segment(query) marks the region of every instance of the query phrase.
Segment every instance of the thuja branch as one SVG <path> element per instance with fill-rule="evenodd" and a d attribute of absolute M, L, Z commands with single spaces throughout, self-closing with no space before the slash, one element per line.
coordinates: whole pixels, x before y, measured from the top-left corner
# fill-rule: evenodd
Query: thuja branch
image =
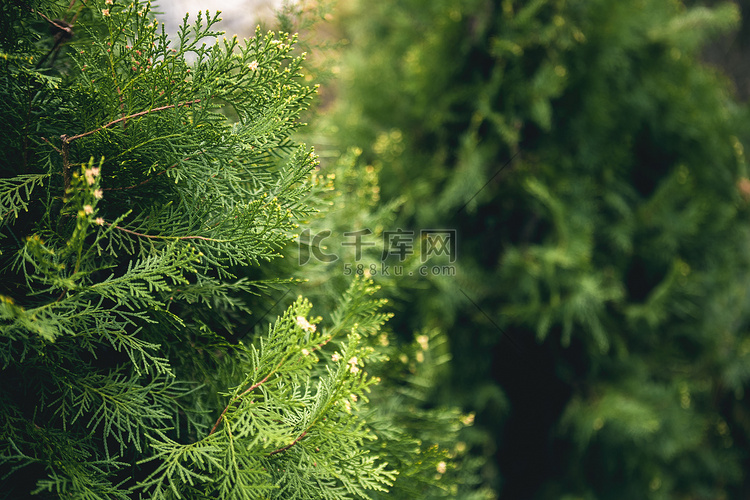
<path fill-rule="evenodd" d="M 57 153 L 61 155 L 63 154 L 62 150 L 58 148 L 50 141 L 46 138 L 42 136 L 41 139 L 54 149 Z"/>
<path fill-rule="evenodd" d="M 230 407 L 249 393 L 253 391 L 269 380 L 278 370 L 283 365 L 287 358 L 284 358 L 275 366 L 271 372 L 262 379 L 251 386 L 238 395 L 232 398 L 220 415 L 208 435 L 212 435 L 217 429 Z M 313 348 L 313 352 L 319 350 L 327 344 L 332 338 L 330 335 L 325 341 Z M 307 429 L 293 444 L 297 442 L 307 433 Z M 271 454 L 280 453 L 279 449 Z M 287 450 L 291 445 L 286 448 Z"/>
<path fill-rule="evenodd" d="M 272 456 L 286 451 L 291 448 L 303 439 L 306 435 L 307 434 L 309 429 L 301 433 L 293 442 L 288 445 L 281 448 L 273 451 L 267 456 Z"/>
<path fill-rule="evenodd" d="M 138 112 L 112 121 L 96 129 L 70 137 L 63 135 L 61 137 L 63 144 L 72 142 L 72 141 L 95 133 L 127 120 L 136 118 L 151 113 L 179 107 L 188 106 L 201 102 L 201 99 L 195 99 L 195 100 L 177 104 L 167 105 Z"/>
<path fill-rule="evenodd" d="M 179 165 L 175 164 L 159 172 L 155 175 L 137 184 L 128 186 L 120 187 L 103 188 L 104 191 L 111 191 L 128 190 L 137 188 L 142 186 L 152 181 L 157 177 L 166 173 L 171 169 L 175 168 Z"/>
<path fill-rule="evenodd" d="M 192 105 L 201 102 L 201 99 L 195 99 L 195 100 L 149 109 L 114 120 L 96 129 L 72 136 L 65 134 L 60 136 L 62 142 L 61 149 L 57 151 L 61 154 L 63 162 L 63 173 L 65 189 L 66 194 L 70 186 L 70 143 L 77 139 L 82 138 L 108 128 L 119 123 L 124 122 L 129 119 L 133 119 L 148 114 L 169 109 Z"/>
<path fill-rule="evenodd" d="M 224 409 L 215 423 L 208 435 L 212 435 L 216 430 L 223 419 L 227 411 L 228 411 L 232 404 L 240 399 L 245 395 L 259 387 L 264 383 L 275 373 L 276 369 L 261 380 L 249 388 L 239 395 L 234 397 L 230 402 Z"/>
<path fill-rule="evenodd" d="M 134 231 L 118 226 L 113 225 L 110 223 L 106 222 L 104 223 L 108 225 L 113 227 L 113 228 L 132 235 L 145 238 L 151 239 L 174 240 L 186 240 L 195 239 L 212 242 L 223 242 L 223 240 L 194 235 L 192 236 L 168 236 L 150 235 Z"/>
<path fill-rule="evenodd" d="M 238 395 L 232 398 L 220 415 L 208 435 L 212 435 L 216 430 L 227 412 L 232 405 L 241 399 L 246 395 L 259 387 L 264 383 L 269 380 L 272 375 L 274 375 L 283 364 L 286 359 L 282 359 L 272 371 L 262 379 Z"/>

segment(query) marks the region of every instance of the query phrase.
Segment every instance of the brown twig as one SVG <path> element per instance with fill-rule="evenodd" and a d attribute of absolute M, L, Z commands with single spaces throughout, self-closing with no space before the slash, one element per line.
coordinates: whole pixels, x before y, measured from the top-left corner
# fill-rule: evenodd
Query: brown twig
<path fill-rule="evenodd" d="M 215 423 L 208 435 L 212 435 L 216 430 L 223 419 L 225 414 L 229 409 L 233 403 L 237 401 L 243 397 L 248 393 L 254 390 L 267 381 L 270 377 L 276 370 L 274 371 L 252 386 L 244 391 L 240 394 L 232 399 L 222 412 Z"/>
<path fill-rule="evenodd" d="M 33 9 L 29 9 L 34 13 L 40 16 L 50 24 L 59 30 L 68 34 L 70 38 L 73 36 L 72 25 L 64 21 L 58 19 L 52 20 L 42 13 Z"/>
<path fill-rule="evenodd" d="M 61 31 L 68 33 L 71 37 L 73 36 L 72 27 L 71 25 L 64 21 L 58 20 L 52 20 L 42 13 L 34 9 L 23 1 L 20 2 L 16 1 L 17 5 L 19 3 L 25 8 L 32 13 L 40 16 L 51 25 L 57 28 Z M 65 23 L 62 25 L 58 24 L 58 22 Z M 71 2 L 71 8 L 74 2 L 75 1 Z"/>
<path fill-rule="evenodd" d="M 216 239 L 199 236 L 167 236 L 149 235 L 126 229 L 122 227 L 112 225 L 111 223 L 105 222 L 107 225 L 111 226 L 115 229 L 140 237 L 151 239 L 162 239 L 183 240 L 196 239 L 206 241 L 216 242 Z"/>
<path fill-rule="evenodd" d="M 305 437 L 308 431 L 306 429 L 305 431 L 301 433 L 299 437 L 294 440 L 293 442 L 286 446 L 279 449 L 275 450 L 268 455 L 268 456 L 272 456 L 276 454 L 281 453 L 286 451 L 295 445 Z"/>
<path fill-rule="evenodd" d="M 57 56 L 60 45 L 72 39 L 74 35 L 73 29 L 73 24 L 61 19 L 55 19 L 53 20 L 49 18 L 41 12 L 35 10 L 29 6 L 24 4 L 24 6 L 31 12 L 38 15 L 48 22 L 53 33 L 55 41 L 52 47 L 37 63 L 35 67 L 40 68 L 51 54 L 54 54 L 51 65 L 52 66 Z"/>
<path fill-rule="evenodd" d="M 259 387 L 264 383 L 280 368 L 284 361 L 283 359 L 267 376 L 244 391 L 231 399 L 218 418 L 208 435 L 212 435 L 216 430 L 227 412 L 232 405 L 234 403 L 238 401 L 246 395 Z M 301 440 L 308 431 L 306 429 L 301 436 L 296 439 L 293 443 L 284 448 L 272 452 L 269 456 L 286 450 Z M 313 350 L 313 352 L 319 350 L 327 344 L 333 337 L 328 337 L 325 341 L 317 345 Z"/>
<path fill-rule="evenodd" d="M 71 142 L 74 140 L 90 135 L 124 121 L 128 119 L 133 119 L 150 113 L 184 106 L 189 106 L 201 102 L 201 99 L 194 99 L 196 100 L 175 104 L 158 107 L 132 114 L 112 121 L 96 129 L 70 137 L 63 135 L 63 142 Z"/>
<path fill-rule="evenodd" d="M 85 7 L 86 1 L 84 0 L 81 3 L 81 5 L 78 10 L 74 15 L 70 23 L 74 25 L 76 21 L 78 16 L 84 7 Z M 76 2 L 76 0 L 71 0 L 70 5 L 69 3 L 68 12 L 72 9 Z"/>
<path fill-rule="evenodd" d="M 42 135 L 41 139 L 47 143 L 49 145 L 57 152 L 62 155 L 62 153 L 61 149 L 57 148 L 54 144 L 44 137 Z"/>
<path fill-rule="evenodd" d="M 146 110 L 114 120 L 96 129 L 72 136 L 65 134 L 60 136 L 62 142 L 61 149 L 54 148 L 61 154 L 63 161 L 63 172 L 65 192 L 70 188 L 70 143 L 75 140 L 95 133 L 110 127 L 118 123 L 123 122 L 128 119 L 136 118 L 154 112 L 185 106 L 189 106 L 200 102 L 201 99 L 181 103 L 163 106 Z M 207 239 L 200 237 L 191 237 L 199 239 Z M 138 234 L 141 236 L 148 237 L 150 236 Z M 45 139 L 46 142 L 50 142 Z"/>

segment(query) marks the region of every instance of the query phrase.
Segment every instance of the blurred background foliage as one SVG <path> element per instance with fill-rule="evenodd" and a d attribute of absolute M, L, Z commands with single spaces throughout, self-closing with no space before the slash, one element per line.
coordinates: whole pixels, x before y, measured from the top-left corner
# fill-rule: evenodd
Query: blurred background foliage
<path fill-rule="evenodd" d="M 393 301 L 390 371 L 408 382 L 384 384 L 379 407 L 408 415 L 458 404 L 475 424 L 447 443 L 462 475 L 450 496 L 510 499 L 750 499 L 750 407 L 744 395 L 750 378 L 750 185 L 743 145 L 748 143 L 748 65 L 741 4 L 652 0 L 414 0 L 348 1 L 322 0 L 288 4 L 278 18 L 283 29 L 298 31 L 307 47 L 311 80 L 322 83 L 318 107 L 303 134 L 321 156 L 320 189 L 313 196 L 323 215 L 310 221 L 311 234 L 330 229 L 329 249 L 339 248 L 345 231 L 441 228 L 458 230 L 457 274 L 374 278 Z M 307 241 L 288 250 L 286 268 L 268 268 L 272 276 L 284 272 L 309 280 L 305 292 L 323 304 L 348 282 L 342 267 L 351 254 L 331 263 L 301 260 Z M 368 248 L 361 261 L 379 263 L 382 248 Z M 417 432 L 441 428 L 436 413 Z"/>

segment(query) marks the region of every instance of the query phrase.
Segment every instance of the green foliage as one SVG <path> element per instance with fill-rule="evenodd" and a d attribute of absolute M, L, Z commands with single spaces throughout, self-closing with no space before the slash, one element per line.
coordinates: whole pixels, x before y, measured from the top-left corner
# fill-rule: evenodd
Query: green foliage
<path fill-rule="evenodd" d="M 434 404 L 435 395 L 445 391 L 450 369 L 450 348 L 446 332 L 434 326 L 398 334 L 369 327 L 376 355 L 382 362 L 371 366 L 372 373 L 382 379 L 369 396 L 368 421 L 378 439 L 369 443 L 371 451 L 382 457 L 399 472 L 392 487 L 386 492 L 372 494 L 374 498 L 447 498 L 488 499 L 494 497 L 491 489 L 481 485 L 479 474 L 483 462 L 468 455 L 467 433 L 472 431 L 474 414 L 463 414 L 452 404 Z M 315 203 L 321 206 L 330 205 L 305 225 L 310 233 L 300 235 L 297 247 L 288 249 L 287 264 L 299 261 L 298 276 L 307 280 L 301 286 L 307 294 L 324 303 L 337 296 L 352 276 L 369 276 L 374 269 L 373 277 L 389 297 L 389 308 L 398 312 L 396 318 L 409 315 L 408 296 L 422 285 L 416 281 L 411 285 L 400 275 L 417 274 L 420 263 L 416 254 L 396 263 L 403 269 L 396 275 L 394 263 L 381 257 L 387 248 L 382 232 L 396 230 L 396 214 L 403 200 L 380 203 L 378 172 L 374 166 L 361 163 L 360 152 L 352 148 L 327 167 L 315 182 L 324 188 Z M 342 237 L 347 232 L 366 228 L 372 231 L 358 261 L 356 251 L 343 245 L 351 243 L 351 237 Z M 337 259 L 329 263 L 316 259 L 312 246 L 317 244 L 324 248 L 326 255 L 334 255 Z M 317 243 L 314 235 L 328 235 Z M 386 264 L 391 269 L 387 275 L 382 272 Z M 334 182 L 336 190 L 328 188 Z"/>
<path fill-rule="evenodd" d="M 314 91 L 303 83 L 300 58 L 293 55 L 295 37 L 258 30 L 251 40 L 223 39 L 208 45 L 219 15 L 199 14 L 192 23 L 187 16 L 174 42 L 151 15 L 149 3 L 102 2 L 10 2 L 0 9 L 0 115 L 7 129 L 0 148 L 0 309 L 0 489 L 4 498 L 241 498 L 326 499 L 399 497 L 424 499 L 433 491 L 450 494 L 439 478 L 451 476 L 452 442 L 460 415 L 453 409 L 420 410 L 391 388 L 419 383 L 390 381 L 379 386 L 380 377 L 404 375 L 390 368 L 398 349 L 387 346 L 385 299 L 373 299 L 378 288 L 364 278 L 351 277 L 321 297 L 323 316 L 312 317 L 312 303 L 301 297 L 282 310 L 267 329 L 258 296 L 290 282 L 278 278 L 293 274 L 270 260 L 280 256 L 318 204 L 314 153 L 291 138 Z M 393 487 L 401 472 L 411 482 Z"/>
<path fill-rule="evenodd" d="M 742 144 L 747 141 L 747 110 L 733 98 L 724 78 L 698 62 L 698 51 L 710 35 L 734 26 L 740 16 L 735 5 L 687 8 L 680 2 L 640 1 L 429 2 L 417 0 L 350 5 L 338 23 L 351 46 L 341 54 L 343 80 L 334 113 L 322 119 L 338 134 L 339 148 L 358 145 L 364 159 L 381 172 L 382 200 L 401 204 L 399 224 L 415 228 L 459 228 L 458 272 L 454 280 L 434 279 L 432 288 L 414 294 L 404 332 L 437 323 L 449 333 L 453 358 L 452 388 L 431 400 L 459 402 L 477 412 L 477 424 L 494 435 L 499 477 L 489 466 L 484 471 L 505 498 L 738 498 L 747 495 L 747 451 L 750 435 L 745 391 L 749 382 L 748 333 L 748 172 Z"/>

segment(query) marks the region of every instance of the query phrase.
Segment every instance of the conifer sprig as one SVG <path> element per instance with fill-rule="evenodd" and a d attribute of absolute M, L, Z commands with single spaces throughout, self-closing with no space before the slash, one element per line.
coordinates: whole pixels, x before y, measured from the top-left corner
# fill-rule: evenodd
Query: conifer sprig
<path fill-rule="evenodd" d="M 234 39 L 205 44 L 204 37 L 214 36 L 218 15 L 201 14 L 191 24 L 186 17 L 175 44 L 151 16 L 149 3 L 103 0 L 71 5 L 66 1 L 39 15 L 68 20 L 74 37 L 35 49 L 3 46 L 15 56 L 0 60 L 0 92 L 13 106 L 0 107 L 13 131 L 0 148 L 0 266 L 8 278 L 0 284 L 0 368 L 5 381 L 0 386 L 0 427 L 7 439 L 0 441 L 0 483 L 9 496 L 48 495 L 79 498 L 363 498 L 392 484 L 396 472 L 362 444 L 375 439 L 360 408 L 377 379 L 365 371 L 378 360 L 368 340 L 386 320 L 372 284 L 356 281 L 330 320 L 310 317 L 312 304 L 300 297 L 266 330 L 252 331 L 253 295 L 280 279 L 253 281 L 251 267 L 273 259 L 296 232 L 298 221 L 313 211 L 305 202 L 317 160 L 311 150 L 290 138 L 314 91 L 300 81 L 301 58 L 292 55 L 295 36 L 259 32 L 244 44 Z M 39 14 L 21 8 L 14 22 L 29 30 L 38 30 Z"/>
<path fill-rule="evenodd" d="M 367 490 L 383 490 L 395 478 L 395 473 L 375 457 L 361 451 L 363 441 L 375 438 L 356 410 L 356 400 L 365 399 L 370 386 L 378 381 L 367 375 L 363 367 L 373 350 L 359 345 L 359 335 L 354 327 L 342 343 L 343 349 L 331 355 L 330 361 L 324 361 L 315 354 L 331 339 L 305 318 L 312 305 L 300 297 L 269 329 L 268 335 L 259 339 L 258 344 L 240 350 L 240 357 L 244 359 L 246 374 L 243 381 L 225 394 L 230 400 L 205 438 L 193 444 L 182 445 L 164 435 L 152 437 L 157 453 L 144 462 L 158 461 L 157 469 L 140 484 L 157 497 L 169 491 L 179 497 L 188 485 L 202 491 L 230 491 L 227 483 L 255 485 L 237 498 L 266 498 L 273 491 L 272 498 L 318 498 L 319 492 L 312 494 L 308 485 L 297 491 L 298 481 L 288 477 L 311 476 L 317 483 L 330 485 L 329 498 L 367 498 Z M 380 303 L 368 297 L 375 289 L 355 280 L 346 303 L 336 316 L 370 322 L 367 305 Z M 322 361 L 326 365 L 322 375 L 315 377 L 313 368 Z M 342 324 L 333 324 L 330 331 L 341 331 Z M 219 473 L 224 478 L 218 484 L 212 477 Z M 270 488 L 259 487 L 266 482 Z"/>

